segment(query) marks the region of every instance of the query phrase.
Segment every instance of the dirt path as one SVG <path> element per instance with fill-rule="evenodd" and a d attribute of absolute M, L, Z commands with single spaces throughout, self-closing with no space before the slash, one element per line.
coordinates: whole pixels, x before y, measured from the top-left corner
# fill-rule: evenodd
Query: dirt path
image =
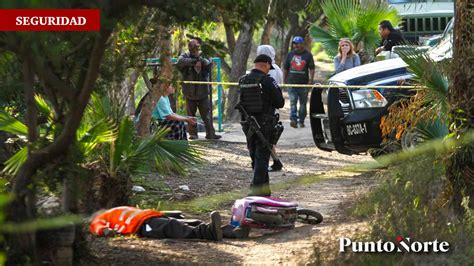
<path fill-rule="evenodd" d="M 306 176 L 324 174 L 308 183 L 272 192 L 274 196 L 284 198 L 298 203 L 300 207 L 307 207 L 321 212 L 325 221 L 317 226 L 298 224 L 294 230 L 282 232 L 270 232 L 262 230 L 254 230 L 248 240 L 225 240 L 219 243 L 205 241 L 161 240 L 127 238 L 105 239 L 93 239 L 93 248 L 101 252 L 94 252 L 100 265 L 127 265 L 132 264 L 139 265 L 163 263 L 181 264 L 186 263 L 211 264 L 291 264 L 307 262 L 314 252 L 315 242 L 324 245 L 324 238 L 340 226 L 350 227 L 355 225 L 343 225 L 344 219 L 341 209 L 344 205 L 350 204 L 356 195 L 367 191 L 373 181 L 370 174 L 356 174 L 337 172 L 343 166 L 372 159 L 367 155 L 349 156 L 321 151 L 314 146 L 308 120 L 307 127 L 294 129 L 289 126 L 289 102 L 280 113 L 286 129 L 277 148 L 284 164 L 283 172 L 270 173 L 271 184 L 291 181 Z M 144 183 L 160 180 L 168 189 L 155 192 L 161 194 L 163 199 L 172 200 L 184 200 L 231 191 L 248 187 L 252 174 L 244 137 L 238 124 L 226 125 L 223 141 L 202 143 L 205 153 L 206 164 L 192 171 L 188 177 L 150 176 L 143 179 Z M 221 203 L 219 208 L 226 223 L 230 218 L 231 201 Z M 185 184 L 190 190 L 181 189 Z"/>
<path fill-rule="evenodd" d="M 142 265 L 159 262 L 166 263 L 180 263 L 219 264 L 223 263 L 240 264 L 291 264 L 307 261 L 314 251 L 314 243 L 318 241 L 322 243 L 326 240 L 319 236 L 331 233 L 336 227 L 340 226 L 342 221 L 341 205 L 350 204 L 352 199 L 358 194 L 366 191 L 372 182 L 370 175 L 355 175 L 347 174 L 325 177 L 311 184 L 274 192 L 275 196 L 284 198 L 297 202 L 299 206 L 314 209 L 322 213 L 324 217 L 324 222 L 315 226 L 298 224 L 294 230 L 283 232 L 270 232 L 262 230 L 255 230 L 247 240 L 225 240 L 220 243 L 202 241 L 160 240 L 121 238 L 111 240 L 95 239 L 95 248 L 104 252 L 97 254 L 101 264 L 128 264 L 132 261 L 136 264 Z M 195 196 L 209 194 L 209 189 L 214 192 L 222 192 L 247 186 L 251 177 L 248 158 L 244 156 L 244 144 L 228 143 L 212 144 L 213 150 L 209 149 L 206 158 L 209 164 L 189 177 L 167 182 L 173 190 L 179 191 L 179 185 L 187 184 L 190 188 L 189 194 Z M 369 158 L 365 156 L 354 156 L 350 157 L 333 153 L 324 153 L 311 146 L 301 147 L 281 146 L 280 150 L 285 162 L 285 171 L 271 174 L 271 182 L 284 182 L 288 180 L 297 178 L 306 173 L 327 173 L 351 162 L 358 162 Z M 230 219 L 230 202 L 224 204 L 220 210 L 226 222 Z M 237 151 L 240 154 L 230 156 L 230 150 Z M 198 186 L 204 182 L 206 186 Z"/>

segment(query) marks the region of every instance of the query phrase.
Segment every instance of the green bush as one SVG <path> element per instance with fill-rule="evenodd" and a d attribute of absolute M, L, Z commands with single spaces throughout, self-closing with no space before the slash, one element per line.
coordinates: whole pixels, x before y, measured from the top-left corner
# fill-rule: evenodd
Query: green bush
<path fill-rule="evenodd" d="M 323 47 L 321 42 L 313 42 L 311 50 L 311 52 L 313 55 L 317 55 L 319 53 L 323 51 Z"/>
<path fill-rule="evenodd" d="M 320 52 L 314 56 L 315 61 L 322 62 L 326 62 L 331 63 L 333 62 L 333 58 L 332 60 L 327 53 L 324 50 Z"/>
<path fill-rule="evenodd" d="M 373 0 L 366 0 L 362 1 L 356 0 L 325 0 L 320 3 L 327 21 L 327 25 L 319 26 L 316 22 L 310 29 L 310 35 L 316 41 L 321 42 L 326 51 L 331 58 L 337 54 L 338 45 L 340 38 L 349 38 L 353 43 L 357 52 L 364 50 L 371 55 L 380 41 L 380 37 L 378 31 L 378 25 L 383 20 L 389 20 L 395 25 L 399 24 L 401 19 L 396 10 L 390 7 L 385 1 Z"/>
<path fill-rule="evenodd" d="M 380 184 L 375 187 L 367 194 L 358 200 L 352 210 L 352 214 L 357 217 L 367 219 L 370 227 L 368 233 L 353 237 L 360 241 L 376 241 L 380 239 L 387 241 L 395 241 L 396 236 L 408 237 L 417 241 L 447 241 L 450 245 L 450 252 L 446 254 L 412 254 L 406 253 L 386 254 L 354 253 L 348 252 L 337 256 L 335 264 L 349 261 L 353 264 L 360 265 L 396 264 L 410 265 L 422 263 L 427 265 L 434 264 L 450 265 L 448 264 L 466 265 L 474 261 L 474 215 L 473 210 L 467 208 L 467 201 L 464 202 L 468 212 L 463 219 L 455 215 L 449 204 L 452 192 L 445 189 L 449 186 L 440 162 L 432 157 L 427 156 L 391 167 L 378 173 L 378 178 L 382 179 Z"/>

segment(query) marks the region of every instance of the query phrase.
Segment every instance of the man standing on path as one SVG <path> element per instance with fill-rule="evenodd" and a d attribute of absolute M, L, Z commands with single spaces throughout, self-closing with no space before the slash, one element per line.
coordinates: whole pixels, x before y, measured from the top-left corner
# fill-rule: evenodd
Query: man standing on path
<path fill-rule="evenodd" d="M 284 80 L 285 84 L 313 84 L 314 80 L 315 66 L 312 53 L 304 49 L 304 38 L 300 36 L 294 36 L 292 43 L 294 50 L 289 53 L 283 66 Z M 290 100 L 290 126 L 294 128 L 305 126 L 304 121 L 307 114 L 306 107 L 308 98 L 309 88 L 289 88 L 288 92 Z M 297 104 L 299 98 L 300 103 L 300 107 L 298 112 Z"/>
<path fill-rule="evenodd" d="M 216 135 L 210 115 L 208 84 L 183 84 L 182 86 L 186 104 L 187 115 L 194 117 L 198 108 L 206 130 L 206 139 L 214 140 L 222 138 L 220 135 Z M 188 44 L 189 52 L 183 54 L 178 58 L 177 65 L 185 81 L 207 81 L 212 68 L 211 60 L 201 56 L 200 44 L 198 40 L 192 38 Z M 190 135 L 189 139 L 197 139 L 198 137 L 197 129 L 196 125 L 190 125 L 188 130 Z"/>
<path fill-rule="evenodd" d="M 243 115 L 241 124 L 244 132 L 247 137 L 247 144 L 252 161 L 254 172 L 250 195 L 257 196 L 270 196 L 271 192 L 269 183 L 268 166 L 271 152 L 268 144 L 274 138 L 276 121 L 275 112 L 275 108 L 281 108 L 285 105 L 281 90 L 276 83 L 274 79 L 267 74 L 273 67 L 271 58 L 264 54 L 260 54 L 254 61 L 255 65 L 249 74 L 242 76 L 239 81 L 240 95 L 240 101 L 239 105 L 251 116 L 255 118 L 260 126 L 260 130 L 266 141 L 262 141 L 252 127 L 249 120 Z"/>

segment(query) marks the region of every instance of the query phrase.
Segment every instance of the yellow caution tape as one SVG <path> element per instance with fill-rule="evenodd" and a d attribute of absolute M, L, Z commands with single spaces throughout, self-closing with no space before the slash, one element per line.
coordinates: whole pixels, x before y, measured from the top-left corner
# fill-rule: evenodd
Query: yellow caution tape
<path fill-rule="evenodd" d="M 279 84 L 280 87 L 303 88 L 353 88 L 382 89 L 420 89 L 427 88 L 424 86 L 414 86 L 392 85 L 393 86 L 385 85 L 377 85 L 373 86 L 369 85 L 334 85 L 312 84 L 314 85 L 308 84 Z M 236 82 L 219 82 L 197 81 L 180 81 L 180 83 L 185 84 L 202 84 L 219 85 L 232 86 L 236 86 L 239 84 Z"/>

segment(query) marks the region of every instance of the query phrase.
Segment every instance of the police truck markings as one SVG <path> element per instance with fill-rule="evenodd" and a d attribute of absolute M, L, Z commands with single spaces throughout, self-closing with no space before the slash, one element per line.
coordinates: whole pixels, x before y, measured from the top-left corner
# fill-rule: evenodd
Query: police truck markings
<path fill-rule="evenodd" d="M 346 128 L 348 136 L 364 134 L 368 133 L 366 125 L 366 123 L 358 123 L 356 124 L 350 124 L 346 125 Z"/>

